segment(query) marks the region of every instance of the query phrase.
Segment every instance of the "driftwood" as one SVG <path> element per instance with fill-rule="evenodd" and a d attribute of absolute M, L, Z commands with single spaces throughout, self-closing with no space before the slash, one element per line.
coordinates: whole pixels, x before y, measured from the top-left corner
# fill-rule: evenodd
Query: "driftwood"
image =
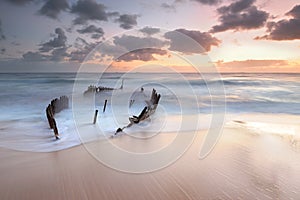
<path fill-rule="evenodd" d="M 146 101 L 147 104 L 138 116 L 132 115 L 134 116 L 130 117 L 129 118 L 130 123 L 126 126 L 122 128 L 118 128 L 116 132 L 115 131 L 115 135 L 119 132 L 123 131 L 126 128 L 130 127 L 134 124 L 137 124 L 142 121 L 149 118 L 151 114 L 152 115 L 155 112 L 161 96 L 159 93 L 158 95 L 155 89 L 153 89 L 152 92 L 151 97 L 149 101 Z"/>
<path fill-rule="evenodd" d="M 57 112 L 58 113 L 64 109 L 68 108 L 69 106 L 69 101 L 67 96 L 61 96 L 58 100 L 58 98 L 52 100 L 50 104 L 47 106 L 46 111 L 46 115 L 48 120 L 49 126 L 50 128 L 54 130 L 54 132 L 56 139 L 59 139 L 59 135 L 54 116 Z"/>
<path fill-rule="evenodd" d="M 98 87 L 94 85 L 90 85 L 87 89 L 88 90 L 84 91 L 84 95 L 92 94 L 101 92 L 106 91 L 108 91 L 120 89 L 121 89 L 122 91 L 123 87 L 124 80 L 122 80 L 122 84 L 121 84 L 120 88 L 113 88 L 109 87 L 99 86 Z"/>

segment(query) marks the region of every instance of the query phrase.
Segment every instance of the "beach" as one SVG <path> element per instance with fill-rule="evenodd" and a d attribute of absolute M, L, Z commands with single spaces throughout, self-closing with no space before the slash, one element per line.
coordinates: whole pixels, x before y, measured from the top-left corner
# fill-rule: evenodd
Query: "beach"
<path fill-rule="evenodd" d="M 222 136 L 213 150 L 205 159 L 199 159 L 199 151 L 205 135 L 207 131 L 199 131 L 194 141 L 188 150 L 174 163 L 162 169 L 149 173 L 134 174 L 121 172 L 110 168 L 104 165 L 89 154 L 84 145 L 49 153 L 22 152 L 1 148 L 0 153 L 1 164 L 0 199 L 295 199 L 299 196 L 300 172 L 299 147 L 291 140 L 291 136 L 286 137 L 272 134 L 262 134 L 258 131 L 240 126 L 241 122 L 231 122 L 225 126 Z M 116 144 L 132 146 L 129 134 L 113 139 Z M 162 134 L 155 136 L 160 140 L 166 141 L 173 140 L 173 134 Z M 144 148 L 151 149 L 156 142 L 149 142 Z M 292 121 L 299 118 L 292 117 Z M 102 140 L 96 145 L 101 145 Z M 143 140 L 144 144 L 148 142 Z"/>

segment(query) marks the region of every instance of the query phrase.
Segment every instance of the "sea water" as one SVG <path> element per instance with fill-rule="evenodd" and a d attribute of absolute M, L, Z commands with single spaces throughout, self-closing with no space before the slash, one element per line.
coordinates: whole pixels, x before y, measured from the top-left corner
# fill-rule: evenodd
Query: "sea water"
<path fill-rule="evenodd" d="M 106 138 L 114 134 L 117 128 L 126 126 L 129 122 L 128 117 L 132 115 L 138 115 L 147 103 L 154 87 L 162 97 L 156 112 L 151 118 L 140 124 L 123 130 L 129 134 L 134 135 L 142 132 L 151 136 L 162 132 L 167 133 L 182 132 L 213 128 L 211 122 L 212 116 L 216 114 L 222 114 L 224 121 L 218 122 L 232 125 L 243 126 L 250 129 L 279 134 L 286 134 L 287 130 L 295 130 L 297 124 L 296 120 L 292 122 L 286 122 L 280 117 L 274 116 L 300 116 L 300 74 L 251 74 L 239 73 L 217 75 L 213 74 L 146 74 L 140 73 L 124 74 L 120 73 L 90 74 L 79 75 L 75 73 L 43 73 L 23 74 L 0 74 L 0 88 L 1 92 L 0 103 L 0 147 L 26 151 L 48 152 L 65 149 L 80 144 L 84 141 Z M 52 99 L 57 98 L 63 95 L 69 96 L 70 107 L 55 115 L 61 139 L 56 141 L 53 132 L 49 127 L 45 113 L 45 109 Z M 109 90 L 84 96 L 84 92 L 90 84 L 112 88 L 116 90 Z M 99 110 L 96 126 L 92 124 L 95 108 Z M 191 126 L 181 126 L 184 120 L 193 122 Z M 108 100 L 106 111 L 102 112 L 104 101 Z M 268 116 L 268 120 L 261 117 L 258 121 L 257 116 Z M 89 132 L 98 131 L 97 137 Z M 124 80 L 123 90 L 119 88 Z M 251 114 L 252 118 L 244 117 Z M 85 105 L 86 100 L 89 105 Z"/>

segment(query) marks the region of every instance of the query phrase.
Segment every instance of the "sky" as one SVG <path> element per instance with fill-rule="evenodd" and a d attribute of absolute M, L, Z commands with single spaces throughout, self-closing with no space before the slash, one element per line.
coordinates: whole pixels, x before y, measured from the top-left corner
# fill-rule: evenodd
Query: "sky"
<path fill-rule="evenodd" d="M 208 68 L 214 68 L 220 72 L 254 72 L 271 73 L 275 72 L 300 73 L 300 1 L 296 0 L 176 0 L 163 1 L 155 0 L 150 1 L 142 0 L 118 1 L 112 0 L 0 0 L 0 72 L 75 72 L 83 68 L 87 71 L 94 71 L 105 70 L 115 72 L 133 71 L 142 66 L 152 66 L 153 71 L 159 71 L 165 66 L 181 72 L 193 72 L 193 66 Z"/>

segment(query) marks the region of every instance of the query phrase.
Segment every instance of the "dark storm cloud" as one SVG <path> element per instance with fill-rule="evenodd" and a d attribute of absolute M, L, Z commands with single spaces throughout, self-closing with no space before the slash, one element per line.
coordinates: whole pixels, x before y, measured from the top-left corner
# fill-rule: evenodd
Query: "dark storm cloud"
<path fill-rule="evenodd" d="M 0 18 L 0 41 L 3 40 L 7 39 L 6 38 L 3 32 L 2 27 L 2 22 Z"/>
<path fill-rule="evenodd" d="M 123 14 L 119 16 L 116 20 L 116 22 L 120 23 L 120 27 L 127 30 L 132 28 L 137 25 L 137 19 L 138 15 L 132 14 L 134 15 L 127 14 Z"/>
<path fill-rule="evenodd" d="M 220 0 L 191 0 L 194 1 L 199 2 L 199 3 L 207 5 L 215 5 L 220 3 L 222 1 Z"/>
<path fill-rule="evenodd" d="M 200 53 L 205 53 L 209 51 L 210 51 L 212 46 L 218 46 L 221 42 L 221 41 L 211 35 L 210 33 L 197 31 L 195 30 L 178 29 L 176 30 L 165 33 L 164 37 L 170 40 L 170 45 L 169 50 L 171 50 L 187 54 Z"/>
<path fill-rule="evenodd" d="M 255 39 L 280 40 L 293 40 L 300 39 L 300 5 L 296 5 L 291 11 L 289 11 L 286 15 L 293 17 L 292 19 L 287 19 L 281 20 L 277 22 L 269 22 L 267 25 L 267 33 L 269 34 L 260 37 L 256 37 Z"/>
<path fill-rule="evenodd" d="M 106 12 L 106 8 L 104 5 L 93 0 L 78 0 L 71 8 L 71 13 L 73 13 L 77 15 L 77 18 L 73 21 L 75 25 L 76 24 L 84 24 L 89 20 L 107 21 L 109 16 L 114 13 L 110 13 Z"/>
<path fill-rule="evenodd" d="M 41 15 L 44 15 L 53 19 L 57 19 L 57 18 L 61 11 L 64 11 L 68 9 L 69 7 L 68 1 L 66 0 L 47 0 L 40 10 L 37 12 Z"/>
<path fill-rule="evenodd" d="M 16 5 L 23 5 L 27 3 L 34 1 L 32 0 L 4 0 L 6 1 Z"/>
<path fill-rule="evenodd" d="M 129 51 L 132 51 L 137 49 L 148 48 L 160 48 L 166 45 L 166 41 L 163 41 L 159 39 L 152 37 L 139 37 L 128 35 L 123 35 L 120 37 L 116 36 L 115 38 L 114 36 L 114 44 L 118 46 L 121 46 L 125 48 Z"/>
<path fill-rule="evenodd" d="M 152 35 L 160 32 L 160 29 L 159 28 L 155 28 L 147 26 L 139 30 L 141 32 L 147 35 L 151 36 Z"/>
<path fill-rule="evenodd" d="M 98 38 L 103 37 L 104 33 L 103 29 L 100 27 L 97 28 L 97 27 L 93 25 L 89 25 L 91 26 L 88 26 L 82 29 L 78 29 L 77 32 L 83 34 L 92 34 L 91 37 L 91 38 L 96 39 L 100 39 Z"/>
<path fill-rule="evenodd" d="M 145 49 L 140 49 L 134 50 L 123 55 L 118 58 L 117 57 L 117 61 L 125 61 L 127 62 L 135 60 L 148 61 L 156 60 L 157 59 L 153 56 L 156 55 L 166 55 L 167 53 L 167 51 L 166 50 L 151 48 L 143 48 Z"/>
<path fill-rule="evenodd" d="M 67 38 L 64 32 L 61 28 L 57 28 L 56 27 L 55 32 L 57 36 L 56 37 L 52 39 L 47 42 L 40 44 L 41 48 L 40 46 L 39 51 L 44 52 L 48 52 L 56 48 L 66 47 L 66 44 Z"/>
<path fill-rule="evenodd" d="M 221 24 L 214 26 L 213 27 L 211 31 L 213 33 L 226 31 L 229 30 L 243 30 L 256 29 L 262 27 L 268 19 L 269 15 L 266 11 L 258 10 L 256 6 L 252 4 L 256 1 L 252 0 L 239 0 L 239 1 L 232 3 L 228 6 L 224 6 L 217 9 L 219 16 L 220 14 L 219 20 Z"/>

